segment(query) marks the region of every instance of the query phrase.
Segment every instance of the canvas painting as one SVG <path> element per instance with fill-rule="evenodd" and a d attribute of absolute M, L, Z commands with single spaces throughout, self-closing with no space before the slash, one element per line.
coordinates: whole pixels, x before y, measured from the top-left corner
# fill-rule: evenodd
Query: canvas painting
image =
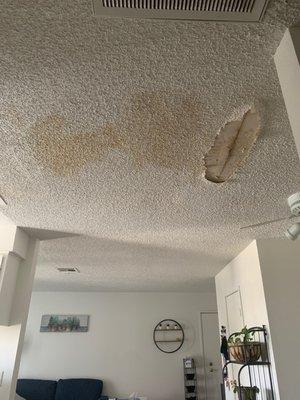
<path fill-rule="evenodd" d="M 89 316 L 87 315 L 60 315 L 52 314 L 50 315 L 43 315 L 41 322 L 40 332 L 59 332 L 63 333 L 68 332 L 88 332 Z"/>

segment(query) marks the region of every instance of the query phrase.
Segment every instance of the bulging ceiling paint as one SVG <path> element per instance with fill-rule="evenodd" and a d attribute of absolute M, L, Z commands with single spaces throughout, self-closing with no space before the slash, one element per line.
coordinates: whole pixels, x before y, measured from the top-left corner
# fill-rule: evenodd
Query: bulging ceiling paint
<path fill-rule="evenodd" d="M 213 276 L 254 238 L 280 236 L 285 229 L 284 222 L 248 231 L 240 231 L 240 227 L 260 220 L 273 219 L 285 212 L 287 196 L 299 190 L 300 168 L 272 57 L 287 25 L 294 23 L 299 13 L 299 2 L 271 1 L 262 23 L 241 24 L 175 21 L 136 20 L 93 17 L 90 0 L 32 1 L 13 1 L 1 3 L 0 24 L 1 54 L 0 63 L 0 140 L 1 154 L 0 171 L 1 193 L 9 205 L 3 211 L 20 226 L 80 234 L 75 237 L 56 239 L 42 243 L 36 278 L 36 288 L 63 290 L 212 290 Z M 204 156 L 213 145 L 217 133 L 227 122 L 241 119 L 250 104 L 254 104 L 261 118 L 261 133 L 245 164 L 223 185 L 215 185 L 204 178 Z M 57 267 L 78 267 L 81 273 L 71 281 L 55 273 Z"/>

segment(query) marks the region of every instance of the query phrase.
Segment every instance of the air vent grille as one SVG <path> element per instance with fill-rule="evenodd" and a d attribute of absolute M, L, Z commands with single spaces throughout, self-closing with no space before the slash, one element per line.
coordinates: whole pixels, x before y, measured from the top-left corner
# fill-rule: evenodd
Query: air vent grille
<path fill-rule="evenodd" d="M 79 269 L 78 268 L 68 267 L 67 268 L 63 267 L 58 267 L 57 270 L 62 273 L 80 273 Z"/>
<path fill-rule="evenodd" d="M 223 12 L 228 12 L 251 13 L 253 8 L 254 0 L 102 0 L 103 7 L 108 8 L 142 9 L 143 10 L 174 10 L 183 11 L 181 10 L 198 11 Z"/>
<path fill-rule="evenodd" d="M 268 0 L 94 0 L 94 11 L 96 15 L 100 15 L 118 17 L 170 19 L 191 19 L 200 20 L 233 21 L 259 21 L 263 14 Z"/>

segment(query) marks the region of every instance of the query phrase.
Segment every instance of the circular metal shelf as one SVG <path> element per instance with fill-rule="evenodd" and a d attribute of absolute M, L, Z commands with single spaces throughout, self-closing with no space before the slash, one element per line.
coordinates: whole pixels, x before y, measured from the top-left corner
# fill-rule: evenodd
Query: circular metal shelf
<path fill-rule="evenodd" d="M 164 319 L 158 323 L 154 329 L 153 334 L 153 340 L 157 348 L 161 351 L 165 353 L 174 353 L 178 351 L 182 346 L 185 338 L 184 331 L 180 323 L 172 319 Z M 174 332 L 176 332 L 181 336 L 177 337 L 174 337 Z M 168 335 L 168 333 L 172 333 L 172 335 Z M 174 347 L 170 345 L 174 343 Z"/>

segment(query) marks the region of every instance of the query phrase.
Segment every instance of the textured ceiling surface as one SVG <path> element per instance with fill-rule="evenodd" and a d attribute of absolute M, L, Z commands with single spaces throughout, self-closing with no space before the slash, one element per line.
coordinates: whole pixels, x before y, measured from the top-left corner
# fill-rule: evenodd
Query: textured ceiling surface
<path fill-rule="evenodd" d="M 241 24 L 96 18 L 92 16 L 90 0 L 20 1 L 1 1 L 0 24 L 0 139 L 1 151 L 0 174 L 0 192 L 9 205 L 3 211 L 19 225 L 37 229 L 56 230 L 80 235 L 42 242 L 36 277 L 36 288 L 63 290 L 210 290 L 213 276 L 254 238 L 281 236 L 286 223 L 278 223 L 265 227 L 240 231 L 240 226 L 287 214 L 285 198 L 300 188 L 300 169 L 272 57 L 286 27 L 296 22 L 300 9 L 300 0 L 271 2 L 262 23 Z M 213 144 L 217 133 L 226 122 L 239 118 L 253 105 L 260 113 L 261 133 L 245 165 L 227 183 L 215 184 L 205 180 L 203 158 Z M 76 266 L 82 272 L 77 275 L 60 275 L 55 267 Z"/>

